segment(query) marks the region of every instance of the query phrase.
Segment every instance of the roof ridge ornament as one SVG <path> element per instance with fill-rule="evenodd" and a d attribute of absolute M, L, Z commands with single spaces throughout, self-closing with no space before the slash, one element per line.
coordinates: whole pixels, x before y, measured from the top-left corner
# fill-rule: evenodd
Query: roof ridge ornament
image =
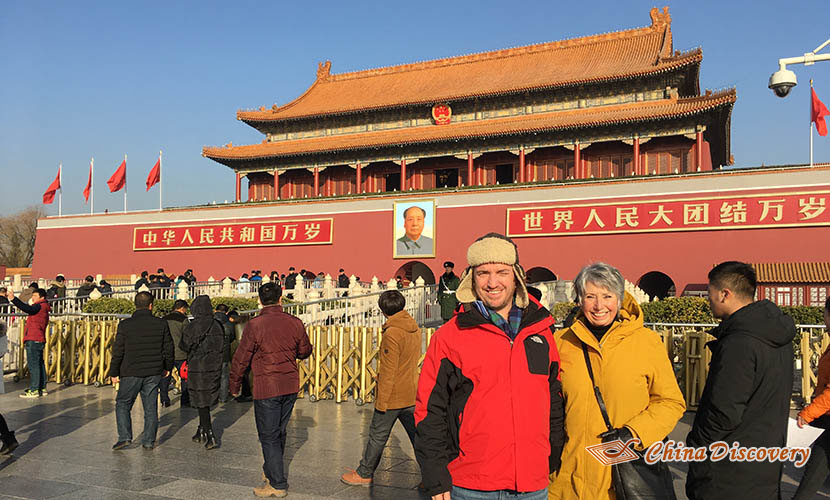
<path fill-rule="evenodd" d="M 671 24 L 671 17 L 668 6 L 664 6 L 662 12 L 657 7 L 653 7 L 650 11 L 650 15 L 652 22 L 652 27 L 659 28 L 667 25 L 670 26 Z"/>
<path fill-rule="evenodd" d="M 330 71 L 331 67 L 331 60 L 326 60 L 328 61 L 318 63 L 317 78 L 318 81 L 328 81 L 331 75 Z"/>

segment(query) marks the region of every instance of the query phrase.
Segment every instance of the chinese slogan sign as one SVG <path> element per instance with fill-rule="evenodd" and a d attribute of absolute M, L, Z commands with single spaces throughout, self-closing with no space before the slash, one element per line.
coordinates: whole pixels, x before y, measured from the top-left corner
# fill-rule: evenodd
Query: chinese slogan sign
<path fill-rule="evenodd" d="M 697 199 L 678 199 L 570 205 L 551 207 L 508 209 L 507 218 L 507 235 L 513 237 L 520 237 L 655 232 L 732 229 L 772 227 L 785 227 L 830 225 L 830 213 L 828 205 L 829 191 L 822 192 L 769 194 Z"/>
<path fill-rule="evenodd" d="M 322 219 L 221 224 L 141 228 L 135 228 L 133 247 L 134 251 L 147 250 L 188 249 L 270 246 L 331 244 L 333 235 L 333 218 Z"/>

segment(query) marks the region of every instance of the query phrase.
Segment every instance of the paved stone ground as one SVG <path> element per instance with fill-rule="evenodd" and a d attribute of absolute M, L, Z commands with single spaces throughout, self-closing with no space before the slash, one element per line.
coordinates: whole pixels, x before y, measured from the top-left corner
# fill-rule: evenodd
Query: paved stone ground
<path fill-rule="evenodd" d="M 254 498 L 251 488 L 259 485 L 262 460 L 255 430 L 252 404 L 230 402 L 213 410 L 214 427 L 220 437 L 221 448 L 209 451 L 190 441 L 198 420 L 197 411 L 190 409 L 181 410 L 174 406 L 160 409 L 160 424 L 156 450 L 145 451 L 138 444 L 119 452 L 111 452 L 111 445 L 116 441 L 113 388 L 80 386 L 64 387 L 49 383 L 49 395 L 41 399 L 25 400 L 17 397 L 24 383 L 13 383 L 7 378 L 6 388 L 9 393 L 0 396 L 0 409 L 22 445 L 11 455 L 0 462 L 0 499 L 117 499 L 121 500 Z M 408 500 L 426 498 L 417 488 L 420 476 L 408 439 L 400 425 L 394 429 L 372 487 L 350 487 L 338 481 L 341 473 L 358 465 L 372 413 L 372 406 L 357 407 L 351 403 L 336 404 L 330 401 L 314 403 L 299 399 L 290 423 L 286 456 L 289 472 L 289 499 L 336 498 Z M 792 496 L 801 471 L 788 466 L 784 485 L 786 498 Z M 141 406 L 137 399 L 133 412 L 134 438 L 138 438 L 142 425 Z M 672 433 L 672 439 L 684 438 L 692 417 L 689 413 Z M 680 499 L 686 474 L 682 468 L 672 466 Z"/>

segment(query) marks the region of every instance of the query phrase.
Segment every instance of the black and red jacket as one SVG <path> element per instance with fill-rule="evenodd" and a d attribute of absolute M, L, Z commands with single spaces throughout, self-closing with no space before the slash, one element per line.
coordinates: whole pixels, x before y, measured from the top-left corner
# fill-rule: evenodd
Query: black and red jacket
<path fill-rule="evenodd" d="M 415 454 L 421 468 L 424 485 L 429 496 L 451 490 L 451 485 L 483 491 L 510 490 L 522 492 L 536 491 L 547 487 L 550 473 L 558 469 L 564 438 L 564 407 L 559 376 L 559 358 L 553 335 L 554 321 L 549 312 L 531 297 L 530 304 L 523 312 L 519 332 L 514 340 L 477 310 L 473 304 L 462 304 L 454 317 L 434 334 L 427 350 L 419 380 L 415 414 L 417 432 Z"/>

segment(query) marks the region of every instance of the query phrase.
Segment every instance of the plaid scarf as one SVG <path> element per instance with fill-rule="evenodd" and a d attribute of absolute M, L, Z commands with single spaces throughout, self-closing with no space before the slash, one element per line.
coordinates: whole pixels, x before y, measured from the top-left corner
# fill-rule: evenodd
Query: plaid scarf
<path fill-rule="evenodd" d="M 491 322 L 506 333 L 511 340 L 515 340 L 518 333 L 522 317 L 522 310 L 513 304 L 508 315 L 508 320 L 505 320 L 501 315 L 485 306 L 482 301 L 478 300 L 473 303 L 480 313 L 486 318 L 490 319 Z"/>

